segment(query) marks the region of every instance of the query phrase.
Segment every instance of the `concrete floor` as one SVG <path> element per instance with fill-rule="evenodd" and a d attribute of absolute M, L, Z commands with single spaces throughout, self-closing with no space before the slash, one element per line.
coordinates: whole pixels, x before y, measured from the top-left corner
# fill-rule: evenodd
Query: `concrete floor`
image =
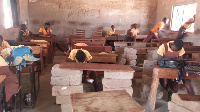
<path fill-rule="evenodd" d="M 61 55 L 63 54 L 62 53 L 55 53 L 57 54 L 54 59 L 54 63 L 52 64 L 47 65 L 46 69 L 45 70 L 45 74 L 40 77 L 41 85 L 39 93 L 37 99 L 36 104 L 34 108 L 24 108 L 23 106 L 23 112 L 61 112 L 61 106 L 57 105 L 54 105 L 55 99 L 56 98 L 52 96 L 52 86 L 50 85 L 51 71 L 52 66 L 57 63 L 64 62 L 66 57 Z M 166 101 L 162 100 L 158 100 L 156 106 L 156 110 L 152 111 L 153 110 L 149 109 L 147 105 L 146 106 L 147 99 L 143 99 L 136 97 L 134 97 L 135 100 L 145 108 L 145 112 L 169 112 L 167 108 L 168 108 L 167 103 Z M 84 91 L 86 92 L 92 90 L 94 90 L 87 86 L 84 86 Z M 25 86 L 27 86 L 26 83 Z M 59 57 L 58 54 L 60 55 Z M 23 92 L 22 95 L 23 97 Z M 23 101 L 22 103 L 24 103 Z"/>

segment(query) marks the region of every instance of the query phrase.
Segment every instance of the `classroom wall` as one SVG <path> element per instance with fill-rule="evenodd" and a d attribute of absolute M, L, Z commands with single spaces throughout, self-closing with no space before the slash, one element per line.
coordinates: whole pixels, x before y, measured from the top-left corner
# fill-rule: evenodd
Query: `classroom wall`
<path fill-rule="evenodd" d="M 45 22 L 50 22 L 54 34 L 56 34 L 59 40 L 64 40 L 64 38 L 70 35 L 73 35 L 75 29 L 82 29 L 86 30 L 86 37 L 92 36 L 92 29 L 102 29 L 104 32 L 104 34 L 107 34 L 107 30 L 111 28 L 110 27 L 113 23 L 116 27 L 116 30 L 128 30 L 133 23 L 138 23 L 142 34 L 147 34 L 150 28 L 154 27 L 156 15 L 157 0 L 29 0 L 29 29 L 34 33 L 38 33 L 39 28 L 43 26 Z"/>
<path fill-rule="evenodd" d="M 2 35 L 6 41 L 6 39 L 8 39 L 12 40 L 16 40 L 18 37 L 19 32 L 20 28 L 18 26 L 13 28 L 5 29 L 4 24 L 4 15 L 3 4 L 3 0 L 0 0 L 0 16 L 1 14 L 0 23 L 0 35 Z M 28 0 L 17 0 L 18 4 L 18 8 L 19 12 L 18 14 L 19 18 L 19 24 L 21 24 L 25 22 L 25 20 L 28 20 L 29 19 L 28 14 Z"/>
<path fill-rule="evenodd" d="M 192 3 L 197 3 L 196 17 L 195 22 L 194 29 L 195 27 L 195 32 L 193 33 L 188 33 L 189 37 L 187 37 L 182 41 L 189 42 L 193 42 L 193 45 L 197 45 L 200 46 L 200 36 L 199 38 L 200 32 L 200 25 L 198 24 L 200 21 L 200 9 L 199 4 L 200 6 L 200 0 L 158 0 L 157 3 L 156 21 L 157 22 L 161 21 L 163 17 L 167 17 L 170 18 L 170 22 L 171 20 L 171 16 L 172 6 L 177 5 L 182 5 Z M 174 36 L 176 35 L 176 31 L 175 34 L 170 36 Z M 168 27 L 170 25 L 169 23 Z"/>

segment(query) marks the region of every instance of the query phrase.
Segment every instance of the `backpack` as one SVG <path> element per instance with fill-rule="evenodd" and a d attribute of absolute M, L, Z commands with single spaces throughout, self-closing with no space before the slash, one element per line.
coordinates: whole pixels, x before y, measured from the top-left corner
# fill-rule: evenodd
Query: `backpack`
<path fill-rule="evenodd" d="M 185 74 L 191 73 L 196 74 L 200 74 L 200 64 L 198 63 L 190 63 L 180 60 L 169 58 L 163 58 L 158 61 L 158 66 L 166 68 L 173 68 L 178 69 L 178 78 L 177 76 L 176 81 L 183 84 L 183 81 L 182 81 L 184 73 Z"/>
<path fill-rule="evenodd" d="M 182 83 L 183 83 L 182 79 L 183 79 L 184 70 L 184 66 L 188 64 L 188 63 L 178 60 L 170 58 L 163 58 L 158 61 L 158 66 L 166 68 L 173 68 L 178 69 L 178 77 L 176 79 L 177 82 Z"/>

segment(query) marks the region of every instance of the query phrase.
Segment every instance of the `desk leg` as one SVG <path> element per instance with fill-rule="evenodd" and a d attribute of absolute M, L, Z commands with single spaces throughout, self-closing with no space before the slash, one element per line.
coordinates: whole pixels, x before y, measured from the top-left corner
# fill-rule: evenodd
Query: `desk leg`
<path fill-rule="evenodd" d="M 32 67 L 30 64 L 29 69 L 30 76 L 31 88 L 31 92 L 32 102 L 32 106 L 30 107 L 34 107 L 35 99 L 35 95 L 33 87 L 34 86 L 34 82 L 33 77 L 34 79 L 33 75 L 34 77 L 32 70 L 33 72 Z"/>
<path fill-rule="evenodd" d="M 157 92 L 159 81 L 159 79 L 158 74 L 153 73 L 153 78 L 150 91 L 148 98 L 148 99 L 147 103 L 152 110 L 156 109 L 155 108 L 156 98 Z"/>
<path fill-rule="evenodd" d="M 18 78 L 19 81 L 19 85 L 21 85 L 21 73 L 19 69 L 19 66 L 16 66 L 17 71 L 19 76 L 18 75 L 19 79 Z M 22 103 L 21 92 L 21 88 L 19 92 L 20 102 L 20 112 L 22 109 Z M 16 100 L 16 99 L 15 98 L 15 100 Z"/>

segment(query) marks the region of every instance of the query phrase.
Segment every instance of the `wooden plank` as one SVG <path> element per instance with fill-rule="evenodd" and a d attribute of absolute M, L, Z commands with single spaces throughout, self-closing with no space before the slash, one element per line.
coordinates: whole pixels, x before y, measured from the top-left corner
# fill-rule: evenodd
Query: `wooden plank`
<path fill-rule="evenodd" d="M 148 36 L 146 35 L 138 35 L 137 34 L 136 39 L 144 39 Z"/>
<path fill-rule="evenodd" d="M 141 105 L 140 105 L 124 90 L 117 90 L 113 91 L 107 91 L 97 92 L 81 93 L 71 94 L 70 97 L 71 99 L 73 112 L 89 112 L 87 111 L 94 112 L 144 112 L 144 110 Z"/>
<path fill-rule="evenodd" d="M 126 34 L 126 30 L 115 30 L 115 33 L 113 34 L 120 34 L 125 35 Z"/>
<path fill-rule="evenodd" d="M 80 30 L 76 29 L 76 36 L 79 37 L 85 37 L 85 30 Z"/>
<path fill-rule="evenodd" d="M 89 54 L 91 54 L 93 58 L 92 57 L 92 62 L 99 63 L 116 63 L 117 54 L 109 53 L 96 53 L 92 52 Z M 71 62 L 71 60 L 67 57 L 69 57 L 69 53 L 66 53 L 66 62 Z"/>
<path fill-rule="evenodd" d="M 119 36 L 106 36 L 105 39 L 108 40 L 118 41 L 122 41 L 126 38 L 125 37 Z"/>
<path fill-rule="evenodd" d="M 134 70 L 128 65 L 111 64 L 105 64 L 89 63 L 83 63 L 67 62 L 62 62 L 59 67 L 62 69 L 66 69 L 79 70 L 85 70 L 100 71 L 108 71 L 123 72 L 134 72 Z"/>
<path fill-rule="evenodd" d="M 1 83 L 5 80 L 6 76 L 7 75 L 0 75 L 0 83 Z"/>
<path fill-rule="evenodd" d="M 176 79 L 178 76 L 178 70 L 177 69 L 167 68 L 163 68 L 156 65 L 155 66 L 154 70 L 155 68 L 154 72 L 157 74 L 159 74 L 158 77 L 161 78 L 172 79 Z M 187 77 L 184 73 L 183 79 L 184 78 L 185 79 L 191 79 L 195 80 L 200 79 L 200 75 L 189 73 Z"/>
<path fill-rule="evenodd" d="M 100 52 L 98 53 L 102 52 L 111 53 L 112 51 L 112 50 L 111 46 L 75 46 L 76 49 L 81 49 L 81 48 L 90 52 Z"/>
<path fill-rule="evenodd" d="M 71 45 L 73 45 L 77 43 L 85 43 L 89 45 L 99 45 L 104 46 L 106 41 L 105 38 L 81 38 L 77 39 L 73 39 L 70 41 Z"/>
<path fill-rule="evenodd" d="M 91 53 L 91 54 L 93 58 L 92 57 L 92 62 L 101 63 L 116 63 L 116 60 L 117 54 L 109 53 L 101 53 L 103 54 L 95 53 Z"/>
<path fill-rule="evenodd" d="M 184 94 L 178 94 L 178 96 L 182 99 L 180 100 L 191 101 L 200 101 L 200 95 L 196 95 Z"/>
<path fill-rule="evenodd" d="M 93 37 L 102 37 L 102 30 L 96 29 L 94 29 L 93 32 Z"/>

